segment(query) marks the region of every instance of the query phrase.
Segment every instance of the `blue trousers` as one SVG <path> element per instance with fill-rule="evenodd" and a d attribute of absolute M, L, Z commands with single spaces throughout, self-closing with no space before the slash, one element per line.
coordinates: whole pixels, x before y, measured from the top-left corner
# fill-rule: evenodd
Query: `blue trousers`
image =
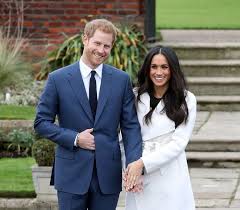
<path fill-rule="evenodd" d="M 100 189 L 97 174 L 96 166 L 94 163 L 93 175 L 92 173 L 92 178 L 89 189 L 87 193 L 82 195 L 68 193 L 66 192 L 58 191 L 58 198 L 59 210 L 111 210 L 115 210 L 116 208 L 119 196 L 119 193 L 113 194 L 103 194 Z"/>

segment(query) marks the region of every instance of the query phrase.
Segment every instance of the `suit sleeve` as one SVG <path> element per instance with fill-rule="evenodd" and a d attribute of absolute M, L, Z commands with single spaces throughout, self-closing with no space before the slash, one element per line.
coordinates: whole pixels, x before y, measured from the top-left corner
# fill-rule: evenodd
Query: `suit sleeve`
<path fill-rule="evenodd" d="M 65 147 L 66 149 L 73 150 L 74 148 L 74 141 L 77 134 L 77 132 L 73 131 L 72 130 L 60 127 L 54 123 L 55 121 L 56 116 L 58 113 L 58 98 L 57 89 L 55 85 L 54 79 L 53 79 L 51 74 L 49 74 L 49 78 L 48 79 L 44 90 L 41 96 L 37 107 L 36 116 L 34 123 L 34 128 L 37 133 L 44 137 L 49 139 L 58 144 L 61 146 Z"/>
<path fill-rule="evenodd" d="M 159 169 L 170 162 L 171 161 L 179 156 L 185 149 L 188 143 L 192 133 L 194 127 L 196 116 L 196 99 L 194 95 L 190 93 L 190 97 L 187 99 L 187 103 L 189 111 L 189 117 L 186 123 L 183 123 L 176 128 L 171 138 L 172 138 L 171 141 L 157 150 L 141 158 L 143 160 L 146 172 L 150 173 L 158 169 Z"/>
<path fill-rule="evenodd" d="M 135 98 L 132 89 L 131 83 L 129 77 L 128 77 L 125 88 L 123 100 L 121 117 L 120 122 L 122 138 L 126 159 L 126 166 L 130 163 L 134 161 L 139 159 L 142 155 L 142 141 L 140 127 L 137 116 L 136 112 L 135 103 Z"/>

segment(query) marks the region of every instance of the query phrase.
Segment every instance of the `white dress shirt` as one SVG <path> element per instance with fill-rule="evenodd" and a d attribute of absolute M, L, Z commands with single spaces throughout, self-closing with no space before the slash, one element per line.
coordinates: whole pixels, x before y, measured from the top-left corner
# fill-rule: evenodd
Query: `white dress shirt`
<path fill-rule="evenodd" d="M 97 100 L 99 97 L 99 95 L 101 83 L 102 74 L 103 64 L 100 64 L 96 69 L 92 69 L 83 62 L 82 58 L 81 57 L 79 63 L 80 73 L 82 77 L 86 93 L 88 98 L 89 98 L 89 88 L 91 73 L 92 70 L 95 70 L 96 72 L 95 77 L 96 81 L 97 95 Z M 74 144 L 76 147 L 77 145 L 77 143 L 78 133 L 75 139 Z"/>
<path fill-rule="evenodd" d="M 96 81 L 97 93 L 97 100 L 99 97 L 100 88 L 101 84 L 102 72 L 103 64 L 100 64 L 96 69 L 92 69 L 83 62 L 82 58 L 81 57 L 79 62 L 80 72 L 82 76 L 83 81 L 87 95 L 88 99 L 89 97 L 89 86 L 91 74 L 91 71 L 94 70 L 96 71 L 95 77 Z"/>

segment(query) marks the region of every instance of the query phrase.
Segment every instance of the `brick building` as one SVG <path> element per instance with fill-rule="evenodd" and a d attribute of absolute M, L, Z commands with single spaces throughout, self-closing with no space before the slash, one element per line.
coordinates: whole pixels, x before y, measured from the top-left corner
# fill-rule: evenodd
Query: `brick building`
<path fill-rule="evenodd" d="M 24 37 L 28 38 L 30 44 L 28 52 L 30 52 L 31 57 L 37 60 L 45 55 L 46 55 L 46 46 L 62 43 L 65 37 L 64 34 L 68 36 L 75 34 L 81 31 L 85 23 L 81 19 L 91 19 L 90 15 L 94 17 L 103 17 L 115 22 L 122 22 L 127 21 L 128 23 L 131 21 L 135 22 L 143 28 L 144 24 L 144 0 L 23 0 L 24 4 L 24 22 L 23 27 Z M 0 0 L 0 26 L 6 24 L 9 18 L 9 4 L 12 9 L 11 19 L 12 17 L 12 26 L 16 25 L 15 21 L 17 13 L 14 7 L 13 1 L 7 0 Z M 15 0 L 19 2 L 21 0 Z"/>

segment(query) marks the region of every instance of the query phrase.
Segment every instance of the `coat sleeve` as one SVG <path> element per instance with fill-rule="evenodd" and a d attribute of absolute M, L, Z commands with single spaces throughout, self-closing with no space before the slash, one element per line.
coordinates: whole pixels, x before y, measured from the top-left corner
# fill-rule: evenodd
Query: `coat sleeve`
<path fill-rule="evenodd" d="M 159 148 L 153 152 L 146 155 L 141 158 L 143 160 L 145 169 L 147 173 L 150 173 L 158 169 L 159 169 L 170 162 L 174 159 L 178 157 L 185 149 L 188 143 L 192 133 L 194 127 L 196 116 L 196 100 L 195 96 L 191 93 L 190 92 L 188 93 L 187 102 L 189 112 L 189 116 L 187 122 L 182 124 L 177 127 L 173 133 L 170 141 L 166 144 L 160 148 Z"/>
<path fill-rule="evenodd" d="M 124 147 L 122 139 L 122 135 L 120 131 L 119 133 L 119 143 L 120 147 L 121 155 L 122 169 L 125 170 L 126 168 L 126 161 Z"/>
<path fill-rule="evenodd" d="M 140 127 L 137 116 L 135 104 L 135 100 L 129 76 L 126 80 L 124 95 L 123 98 L 122 110 L 121 114 L 120 125 L 125 154 L 126 160 L 126 166 L 130 163 L 134 161 L 139 159 L 142 155 L 142 140 Z"/>
<path fill-rule="evenodd" d="M 34 128 L 37 133 L 44 137 L 49 139 L 58 144 L 66 148 L 66 149 L 73 150 L 74 148 L 74 143 L 77 132 L 73 131 L 69 129 L 63 128 L 54 123 L 55 121 L 56 116 L 58 113 L 58 96 L 57 89 L 55 85 L 54 79 L 50 73 L 45 87 L 38 103 L 36 117 L 34 123 Z"/>

